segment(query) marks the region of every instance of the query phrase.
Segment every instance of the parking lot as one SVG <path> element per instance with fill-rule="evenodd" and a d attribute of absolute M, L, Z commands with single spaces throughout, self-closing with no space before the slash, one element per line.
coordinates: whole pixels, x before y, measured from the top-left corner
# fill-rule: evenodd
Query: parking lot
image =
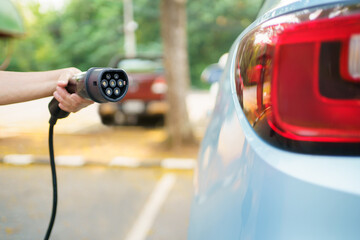
<path fill-rule="evenodd" d="M 81 159 L 83 164 L 70 167 L 62 166 L 58 161 L 58 211 L 51 239 L 122 239 L 126 240 L 145 239 L 186 239 L 191 199 L 193 188 L 192 181 L 194 162 L 197 156 L 198 144 L 188 145 L 179 150 L 167 149 L 163 144 L 166 139 L 166 131 L 164 127 L 153 128 L 138 126 L 105 126 L 101 124 L 98 114 L 98 105 L 95 104 L 79 112 L 59 121 L 55 127 L 54 146 L 57 159 L 69 157 L 68 165 Z M 48 163 L 48 124 L 49 114 L 47 108 L 49 98 L 25 103 L 3 106 L 0 110 L 0 160 L 4 163 L 0 163 L 0 239 L 40 239 L 44 236 L 50 216 L 52 200 L 51 172 Z M 206 126 L 210 108 L 203 107 L 210 103 L 208 93 L 195 93 L 189 95 L 188 101 L 190 118 L 199 141 Z M 28 165 L 13 166 L 5 161 L 9 156 L 41 160 Z M 187 170 L 173 170 L 161 166 L 161 161 L 171 159 L 183 164 Z M 132 168 L 119 166 L 119 159 L 137 159 L 142 161 L 143 166 Z"/>
<path fill-rule="evenodd" d="M 165 171 L 157 168 L 145 169 L 132 169 L 93 167 L 71 168 L 58 167 L 58 211 L 51 239 L 77 239 L 81 240 L 104 239 L 122 239 L 126 240 L 145 239 L 186 239 L 192 189 L 192 171 Z M 8 240 L 17 239 L 43 239 L 51 213 L 52 191 L 50 167 L 40 166 L 15 167 L 7 165 L 0 165 L 0 239 Z"/>

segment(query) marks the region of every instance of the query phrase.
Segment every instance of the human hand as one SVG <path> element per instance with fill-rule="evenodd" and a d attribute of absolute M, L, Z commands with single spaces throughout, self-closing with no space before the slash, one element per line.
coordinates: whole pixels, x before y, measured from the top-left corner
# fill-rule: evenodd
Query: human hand
<path fill-rule="evenodd" d="M 58 79 L 57 86 L 55 92 L 52 94 L 59 103 L 59 107 L 63 110 L 69 112 L 76 112 L 85 107 L 93 103 L 93 101 L 80 97 L 78 94 L 74 93 L 69 93 L 65 88 L 68 84 L 68 83 L 72 76 L 76 74 L 81 72 L 79 69 L 75 68 L 65 68 L 67 69 L 63 69 L 63 71 Z"/>

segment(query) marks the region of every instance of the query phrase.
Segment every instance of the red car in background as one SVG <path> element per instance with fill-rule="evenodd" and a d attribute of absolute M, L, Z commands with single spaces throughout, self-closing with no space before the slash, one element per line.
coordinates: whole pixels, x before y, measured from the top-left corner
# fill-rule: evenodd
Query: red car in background
<path fill-rule="evenodd" d="M 163 123 L 164 116 L 168 108 L 168 105 L 166 101 L 167 84 L 165 79 L 162 58 L 152 58 L 139 57 L 135 58 L 127 58 L 118 60 L 111 66 L 123 69 L 127 72 L 129 79 L 129 89 L 124 99 L 118 103 L 111 103 L 101 104 L 99 107 L 99 112 L 101 119 L 104 124 L 114 124 L 118 125 L 131 124 L 137 124 L 143 120 L 146 120 L 146 123 Z"/>

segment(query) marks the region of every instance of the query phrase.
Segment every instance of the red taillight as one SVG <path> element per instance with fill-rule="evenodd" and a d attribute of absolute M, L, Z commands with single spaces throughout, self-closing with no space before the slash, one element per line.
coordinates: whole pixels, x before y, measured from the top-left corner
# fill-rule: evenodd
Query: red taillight
<path fill-rule="evenodd" d="M 327 97 L 322 94 L 319 87 L 320 77 L 321 67 L 329 67 L 322 65 L 321 61 L 331 62 L 331 59 L 321 59 L 321 45 L 331 42 L 339 42 L 340 50 L 346 46 L 352 36 L 360 32 L 360 15 L 355 16 L 314 21 L 291 26 L 278 35 L 274 56 L 271 95 L 273 117 L 269 120 L 274 129 L 286 137 L 298 140 L 315 141 L 360 141 L 360 94 L 352 99 L 336 98 Z M 334 76 L 340 72 L 340 66 L 346 64 L 340 62 L 340 58 L 336 58 L 339 63 L 324 71 L 331 71 Z M 346 80 L 341 78 L 339 73 L 335 81 L 342 81 L 347 84 Z M 339 89 L 332 89 L 328 91 L 343 91 Z M 337 49 L 330 49 L 331 52 Z M 324 86 L 325 88 L 334 86 Z M 324 79 L 326 85 L 327 79 Z"/>
<path fill-rule="evenodd" d="M 298 141 L 325 142 L 360 142 L 360 81 L 353 73 L 349 73 L 353 66 L 354 53 L 349 51 L 360 48 L 349 47 L 351 40 L 360 35 L 360 14 L 355 15 L 323 19 L 312 21 L 304 21 L 300 23 L 280 23 L 256 29 L 245 38 L 246 42 L 239 51 L 239 61 L 240 75 L 237 84 L 243 84 L 244 88 L 239 97 L 242 101 L 243 108 L 251 124 L 255 125 L 266 112 L 268 125 L 281 136 Z M 355 56 L 359 56 L 360 52 L 356 52 Z M 252 53 L 246 53 L 251 49 Z"/>
<path fill-rule="evenodd" d="M 167 84 L 164 78 L 162 77 L 157 77 L 152 84 L 151 89 L 154 94 L 164 94 L 166 93 L 168 88 L 167 85 Z"/>

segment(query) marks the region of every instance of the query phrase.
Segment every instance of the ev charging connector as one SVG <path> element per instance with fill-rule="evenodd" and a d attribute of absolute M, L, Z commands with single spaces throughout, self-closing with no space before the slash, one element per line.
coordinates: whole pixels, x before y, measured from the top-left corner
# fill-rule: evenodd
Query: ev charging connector
<path fill-rule="evenodd" d="M 113 102 L 117 102 L 121 100 L 126 94 L 128 89 L 129 83 L 127 75 L 124 71 L 120 69 L 108 68 L 91 68 L 87 71 L 75 75 L 70 79 L 67 87 L 66 88 L 69 93 L 76 93 L 83 98 L 91 100 L 98 103 Z M 51 116 L 50 121 L 55 125 L 57 119 L 66 118 L 70 113 L 62 110 L 58 107 L 59 103 L 54 97 L 48 105 Z"/>
<path fill-rule="evenodd" d="M 87 71 L 74 75 L 70 80 L 66 88 L 69 93 L 76 93 L 80 96 L 98 103 L 113 102 L 117 102 L 124 98 L 128 90 L 129 82 L 127 75 L 124 70 L 111 68 L 91 68 Z M 51 116 L 49 121 L 50 125 L 49 132 L 49 148 L 50 162 L 52 174 L 53 192 L 53 203 L 51 216 L 48 228 L 44 240 L 48 240 L 50 236 L 55 219 L 57 204 L 57 184 L 55 162 L 53 144 L 53 129 L 58 119 L 67 117 L 70 113 L 59 108 L 59 103 L 54 97 L 48 106 Z"/>

